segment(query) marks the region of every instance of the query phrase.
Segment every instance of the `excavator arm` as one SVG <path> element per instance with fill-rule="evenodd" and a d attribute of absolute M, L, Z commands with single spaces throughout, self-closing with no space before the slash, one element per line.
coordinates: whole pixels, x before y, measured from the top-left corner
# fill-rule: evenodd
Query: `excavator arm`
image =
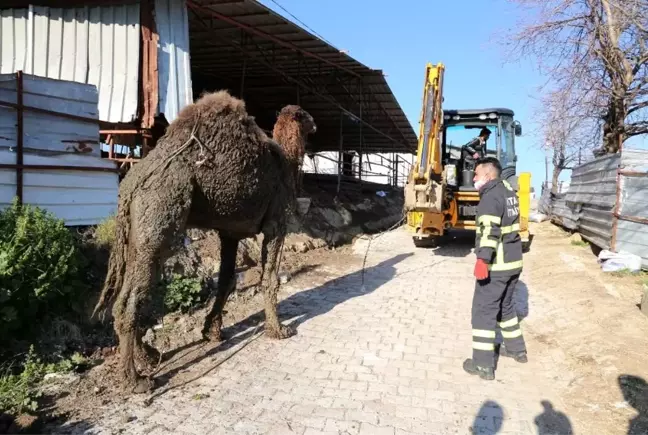
<path fill-rule="evenodd" d="M 414 211 L 441 213 L 443 204 L 442 163 L 441 136 L 440 138 L 443 119 L 442 103 L 443 99 L 443 78 L 445 67 L 440 63 L 436 65 L 427 64 L 424 83 L 423 102 L 420 121 L 420 128 L 416 161 L 410 174 L 405 190 L 405 210 Z"/>
<path fill-rule="evenodd" d="M 441 131 L 443 116 L 442 106 L 443 98 L 443 78 L 445 66 L 440 63 L 435 66 L 427 63 L 424 84 L 424 95 L 420 121 L 420 128 L 417 155 L 417 179 L 423 182 L 431 178 L 432 174 L 440 176 L 442 171 L 441 158 L 440 131 Z"/>

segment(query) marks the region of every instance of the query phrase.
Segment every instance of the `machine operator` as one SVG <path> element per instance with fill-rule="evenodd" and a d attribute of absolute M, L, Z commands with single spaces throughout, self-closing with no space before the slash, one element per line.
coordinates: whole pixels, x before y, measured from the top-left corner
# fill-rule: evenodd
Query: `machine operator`
<path fill-rule="evenodd" d="M 477 230 L 475 251 L 477 259 L 474 271 L 476 282 L 472 308 L 472 358 L 465 361 L 463 367 L 466 372 L 486 380 L 494 380 L 496 330 L 500 328 L 504 341 L 498 355 L 512 358 L 521 363 L 527 363 L 527 353 L 514 302 L 514 292 L 522 270 L 522 244 L 520 235 L 519 212 L 519 202 L 516 193 L 507 181 L 501 179 L 501 166 L 498 160 L 492 157 L 478 160 L 473 183 L 479 192 L 480 198 L 476 220 Z"/>
<path fill-rule="evenodd" d="M 491 132 L 488 128 L 484 127 L 480 132 L 479 136 L 473 139 L 462 147 L 462 150 L 463 170 L 474 170 L 475 166 L 475 162 L 486 157 L 486 144 L 490 136 Z"/>

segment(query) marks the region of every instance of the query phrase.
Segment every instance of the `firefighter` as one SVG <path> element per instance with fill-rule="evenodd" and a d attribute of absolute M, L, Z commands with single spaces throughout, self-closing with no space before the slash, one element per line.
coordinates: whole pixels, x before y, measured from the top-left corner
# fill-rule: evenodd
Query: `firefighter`
<path fill-rule="evenodd" d="M 477 258 L 474 272 L 476 284 L 472 308 L 472 337 L 473 357 L 464 362 L 464 370 L 485 380 L 494 380 L 496 330 L 499 326 L 504 343 L 500 348 L 500 356 L 510 357 L 521 363 L 527 363 L 527 354 L 514 303 L 514 293 L 522 268 L 522 245 L 519 233 L 519 203 L 516 193 L 507 181 L 501 179 L 501 165 L 497 159 L 490 157 L 477 161 L 474 178 L 474 185 L 479 190 L 480 198 L 476 220 L 477 224 L 477 231 L 475 252 Z"/>

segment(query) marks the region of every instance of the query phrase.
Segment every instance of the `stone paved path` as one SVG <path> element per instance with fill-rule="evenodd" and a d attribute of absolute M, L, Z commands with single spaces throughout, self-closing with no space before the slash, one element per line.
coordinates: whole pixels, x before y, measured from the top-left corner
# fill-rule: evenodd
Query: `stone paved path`
<path fill-rule="evenodd" d="M 337 279 L 311 289 L 290 288 L 293 311 L 302 313 L 296 337 L 278 342 L 262 337 L 252 342 L 223 365 L 195 382 L 157 398 L 147 408 L 136 398 L 114 408 L 104 409 L 91 426 L 77 426 L 77 430 L 90 433 L 167 434 L 405 435 L 410 434 L 529 434 L 568 433 L 569 426 L 578 427 L 580 415 L 563 416 L 571 376 L 554 376 L 558 372 L 571 373 L 565 363 L 552 352 L 541 349 L 543 344 L 529 334 L 530 364 L 522 365 L 504 359 L 500 361 L 496 382 L 484 382 L 465 374 L 461 366 L 471 349 L 470 306 L 473 288 L 472 272 L 473 258 L 467 245 L 433 251 L 414 249 L 408 235 L 397 230 L 373 241 L 363 287 L 360 272 L 351 267 Z M 523 323 L 523 328 L 569 318 L 569 310 L 559 314 L 545 307 L 546 315 L 535 319 L 532 313 Z M 534 292 L 523 277 L 518 296 L 518 309 L 523 314 L 528 313 L 528 294 Z M 199 364 L 206 368 L 223 356 L 216 354 Z M 361 259 L 365 245 L 361 241 L 355 247 Z M 613 433 L 625 433 L 625 427 Z"/>

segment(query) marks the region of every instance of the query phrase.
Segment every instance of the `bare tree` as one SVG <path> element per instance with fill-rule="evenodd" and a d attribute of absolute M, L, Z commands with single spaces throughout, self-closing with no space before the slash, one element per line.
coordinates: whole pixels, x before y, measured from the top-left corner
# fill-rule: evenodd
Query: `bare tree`
<path fill-rule="evenodd" d="M 517 31 L 509 35 L 505 42 L 514 56 L 530 57 L 537 60 L 540 69 L 548 79 L 542 93 L 550 89 L 553 94 L 570 96 L 562 103 L 569 112 L 579 116 L 590 130 L 589 137 L 592 142 L 598 142 L 602 136 L 604 153 L 615 153 L 629 137 L 648 133 L 648 0 L 508 0 L 522 7 L 524 19 Z"/>
<path fill-rule="evenodd" d="M 541 99 L 542 105 L 536 112 L 536 116 L 542 126 L 540 130 L 545 148 L 552 154 L 553 169 L 552 174 L 552 193 L 557 193 L 560 174 L 565 170 L 571 170 L 575 164 L 580 164 L 584 154 L 589 152 L 593 148 L 590 134 L 591 126 L 587 119 L 583 118 L 574 110 L 574 106 L 570 101 L 570 95 L 562 92 L 549 92 Z"/>

